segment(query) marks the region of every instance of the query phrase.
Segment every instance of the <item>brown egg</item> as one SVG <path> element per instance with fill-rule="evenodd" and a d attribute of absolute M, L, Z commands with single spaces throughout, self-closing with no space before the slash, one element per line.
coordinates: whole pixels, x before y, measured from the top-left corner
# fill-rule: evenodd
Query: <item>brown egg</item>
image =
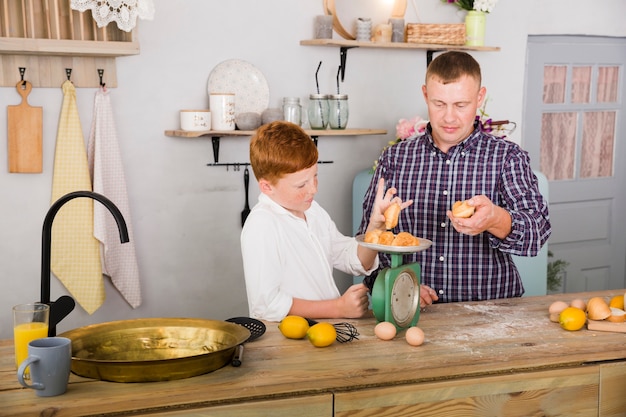
<path fill-rule="evenodd" d="M 580 299 L 575 299 L 570 302 L 570 306 L 578 308 L 584 311 L 586 310 L 586 304 L 584 300 Z"/>
<path fill-rule="evenodd" d="M 397 331 L 395 325 L 389 322 L 380 322 L 375 326 L 374 333 L 379 339 L 387 341 L 393 339 L 395 336 Z"/>
<path fill-rule="evenodd" d="M 562 311 L 569 306 L 566 302 L 562 301 L 555 301 L 550 305 L 549 310 L 549 315 L 550 321 L 557 323 L 559 322 L 559 316 Z"/>
<path fill-rule="evenodd" d="M 406 332 L 405 337 L 408 344 L 412 346 L 419 346 L 423 344 L 425 339 L 425 335 L 423 331 L 418 327 L 410 327 Z"/>

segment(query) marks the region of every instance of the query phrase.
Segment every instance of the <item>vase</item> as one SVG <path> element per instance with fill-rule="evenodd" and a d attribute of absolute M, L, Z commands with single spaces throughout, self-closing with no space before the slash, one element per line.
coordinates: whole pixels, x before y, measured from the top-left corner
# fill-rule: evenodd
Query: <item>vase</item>
<path fill-rule="evenodd" d="M 471 46 L 484 46 L 485 31 L 486 25 L 486 13 L 479 11 L 468 11 L 468 12 L 465 18 L 466 34 L 466 45 Z"/>

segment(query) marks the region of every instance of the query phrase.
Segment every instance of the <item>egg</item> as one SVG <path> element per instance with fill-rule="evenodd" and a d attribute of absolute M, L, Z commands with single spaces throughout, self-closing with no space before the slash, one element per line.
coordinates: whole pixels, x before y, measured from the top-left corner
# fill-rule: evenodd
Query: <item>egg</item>
<path fill-rule="evenodd" d="M 559 322 L 559 316 L 562 311 L 569 306 L 566 302 L 562 301 L 555 301 L 550 305 L 549 310 L 549 316 L 551 321 L 554 322 Z"/>
<path fill-rule="evenodd" d="M 374 333 L 379 339 L 384 340 L 390 340 L 394 338 L 396 334 L 396 326 L 389 322 L 381 322 L 376 325 L 374 329 Z"/>
<path fill-rule="evenodd" d="M 570 302 L 570 306 L 578 308 L 584 311 L 586 310 L 586 304 L 584 300 L 580 299 L 575 299 Z"/>
<path fill-rule="evenodd" d="M 418 327 L 410 327 L 406 332 L 405 337 L 408 344 L 412 346 L 418 346 L 422 345 L 425 339 L 424 332 Z"/>

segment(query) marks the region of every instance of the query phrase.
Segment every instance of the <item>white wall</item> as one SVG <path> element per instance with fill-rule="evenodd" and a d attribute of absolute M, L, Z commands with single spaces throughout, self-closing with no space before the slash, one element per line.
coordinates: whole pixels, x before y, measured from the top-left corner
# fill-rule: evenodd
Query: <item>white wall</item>
<path fill-rule="evenodd" d="M 269 81 L 271 106 L 278 106 L 283 96 L 306 97 L 315 90 L 314 73 L 321 59 L 320 81 L 322 92 L 334 91 L 339 52 L 334 48 L 299 46 L 299 40 L 311 38 L 314 15 L 322 13 L 322 0 L 240 0 L 236 1 L 200 0 L 156 1 L 156 19 L 139 23 L 140 56 L 118 58 L 118 87 L 111 92 L 128 184 L 144 302 L 137 310 L 131 309 L 107 280 L 107 301 L 90 317 L 79 307 L 57 327 L 59 332 L 87 324 L 137 317 L 201 317 L 219 319 L 248 314 L 239 247 L 240 213 L 243 207 L 243 173 L 205 165 L 213 159 L 210 138 L 188 139 L 166 137 L 163 131 L 178 128 L 179 109 L 208 107 L 206 84 L 211 69 L 225 59 L 245 59 L 259 68 Z M 318 202 L 325 206 L 345 234 L 351 233 L 351 181 L 355 173 L 369 167 L 387 142 L 393 138 L 397 119 L 426 114 L 420 91 L 427 60 L 423 51 L 361 49 L 349 50 L 346 79 L 340 91 L 349 94 L 351 113 L 349 127 L 383 128 L 391 132 L 386 136 L 319 138 L 320 159 L 336 161 L 332 164 L 320 166 Z M 518 2 L 502 0 L 488 19 L 487 45 L 501 46 L 501 51 L 473 53 L 482 64 L 490 101 L 487 110 L 493 118 L 521 122 L 522 114 L 526 35 L 530 34 L 584 34 L 626 36 L 626 29 L 621 21 L 626 13 L 626 3 L 620 0 L 593 2 L 593 12 L 582 0 L 538 0 Z M 1 192 L 0 217 L 0 338 L 11 338 L 11 305 L 39 300 L 42 222 L 49 206 L 56 130 L 62 97 L 60 88 L 37 88 L 30 94 L 29 103 L 44 108 L 44 172 L 40 174 L 9 174 L 6 165 L 6 146 L 0 146 L 0 188 Z M 436 0 L 409 1 L 406 22 L 462 22 L 462 13 Z M 386 20 L 391 6 L 353 0 L 337 6 L 345 26 L 359 16 L 371 16 L 377 23 Z M 220 161 L 248 161 L 248 138 L 223 138 L 220 151 Z M 84 132 L 88 136 L 95 88 L 78 88 L 77 98 Z M 13 88 L 0 88 L 0 107 L 19 103 L 20 99 Z M 67 292 L 52 276 L 52 300 Z M 250 201 L 255 202 L 258 190 L 253 177 Z M 0 112 L 0 132 L 6 132 L 6 116 Z M 352 280 L 338 275 L 339 286 L 345 288 Z M 521 142 L 522 128 L 514 133 L 513 140 Z M 413 3 L 420 9 L 416 16 Z"/>

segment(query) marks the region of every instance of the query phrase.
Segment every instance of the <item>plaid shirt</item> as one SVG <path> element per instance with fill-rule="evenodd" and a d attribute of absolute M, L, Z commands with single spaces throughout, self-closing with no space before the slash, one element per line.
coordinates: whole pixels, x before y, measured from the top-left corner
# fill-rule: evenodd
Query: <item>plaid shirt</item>
<path fill-rule="evenodd" d="M 365 230 L 376 195 L 376 185 L 380 177 L 385 178 L 387 187 L 396 187 L 401 200 L 414 199 L 413 205 L 402 211 L 395 232 L 406 231 L 434 242 L 428 250 L 404 256 L 403 264 L 417 262 L 421 265 L 421 282 L 436 290 L 440 302 L 468 301 L 521 296 L 524 291 L 519 274 L 510 255 L 535 256 L 551 234 L 547 203 L 539 192 L 537 179 L 531 169 L 528 154 L 513 142 L 484 133 L 477 129 L 464 141 L 443 153 L 434 145 L 429 126 L 425 134 L 415 139 L 403 141 L 386 149 L 380 157 L 376 171 L 364 199 L 364 214 L 359 233 Z M 506 209 L 512 217 L 512 230 L 506 238 L 500 239 L 486 232 L 473 236 L 461 234 L 454 229 L 446 215 L 455 201 L 468 199 L 479 194 L 485 194 L 493 203 Z M 390 266 L 391 260 L 388 254 L 380 253 L 381 269 Z M 374 276 L 366 278 L 365 283 L 372 288 Z"/>

